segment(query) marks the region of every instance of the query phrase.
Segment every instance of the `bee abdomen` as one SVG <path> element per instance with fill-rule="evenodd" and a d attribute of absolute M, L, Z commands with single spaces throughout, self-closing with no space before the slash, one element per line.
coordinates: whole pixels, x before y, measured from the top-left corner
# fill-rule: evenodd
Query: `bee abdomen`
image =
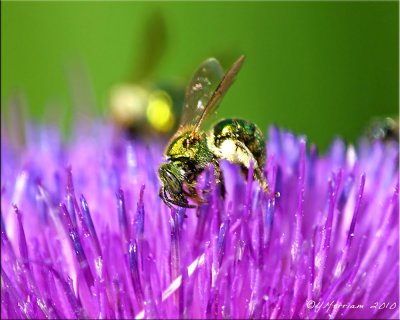
<path fill-rule="evenodd" d="M 214 151 L 221 158 L 247 166 L 250 159 L 253 158 L 261 169 L 265 163 L 265 141 L 261 130 L 254 124 L 248 121 L 239 119 L 227 119 L 221 121 L 214 126 L 211 137 L 213 145 Z"/>

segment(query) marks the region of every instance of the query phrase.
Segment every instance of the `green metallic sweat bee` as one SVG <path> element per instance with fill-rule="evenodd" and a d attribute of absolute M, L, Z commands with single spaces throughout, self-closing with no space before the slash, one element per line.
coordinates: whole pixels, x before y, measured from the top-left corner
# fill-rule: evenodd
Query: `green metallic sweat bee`
<path fill-rule="evenodd" d="M 175 205 L 187 208 L 197 207 L 188 203 L 188 198 L 197 204 L 206 202 L 196 191 L 197 177 L 211 164 L 213 165 L 216 179 L 220 184 L 222 197 L 225 193 L 223 177 L 219 164 L 219 160 L 224 159 L 239 165 L 246 177 L 251 160 L 254 164 L 254 178 L 258 181 L 265 192 L 270 193 L 267 181 L 262 173 L 265 162 L 265 142 L 262 132 L 252 123 L 245 120 L 235 119 L 222 120 L 213 127 L 208 134 L 200 130 L 208 116 L 216 110 L 222 98 L 233 83 L 236 75 L 240 69 L 245 57 L 241 56 L 225 75 L 219 62 L 215 59 L 211 58 L 202 63 L 195 73 L 186 90 L 184 107 L 180 127 L 171 140 L 165 151 L 167 162 L 159 167 L 159 176 L 162 184 L 159 194 L 168 207 Z"/>
<path fill-rule="evenodd" d="M 369 125 L 367 129 L 367 136 L 370 141 L 378 140 L 386 143 L 391 141 L 399 143 L 399 116 L 394 116 L 396 117 L 375 118 Z"/>

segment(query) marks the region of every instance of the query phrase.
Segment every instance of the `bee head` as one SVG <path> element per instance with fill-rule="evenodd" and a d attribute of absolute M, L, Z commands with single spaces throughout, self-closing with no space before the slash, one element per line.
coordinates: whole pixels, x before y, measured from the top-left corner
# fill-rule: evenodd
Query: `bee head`
<path fill-rule="evenodd" d="M 159 169 L 159 175 L 162 185 L 166 190 L 169 194 L 177 194 L 182 193 L 182 189 L 183 177 L 179 170 L 179 168 L 173 163 L 165 163 L 167 164 L 162 164 Z"/>
<path fill-rule="evenodd" d="M 183 187 L 184 177 L 180 169 L 177 165 L 172 162 L 160 165 L 159 172 L 159 176 L 161 181 L 160 196 L 167 206 L 171 207 L 172 204 L 177 205 L 181 207 L 192 208 L 196 206 L 189 205 L 184 193 Z"/>

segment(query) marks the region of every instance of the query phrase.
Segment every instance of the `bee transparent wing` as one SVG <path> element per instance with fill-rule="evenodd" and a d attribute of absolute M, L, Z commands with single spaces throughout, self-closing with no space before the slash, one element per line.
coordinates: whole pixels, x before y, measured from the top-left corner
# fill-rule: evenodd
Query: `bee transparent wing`
<path fill-rule="evenodd" d="M 226 93 L 233 83 L 238 72 L 239 72 L 245 58 L 242 54 L 234 63 L 229 70 L 225 75 L 213 93 L 202 113 L 197 121 L 193 130 L 195 134 L 200 128 L 205 119 L 217 108 L 223 97 Z"/>
<path fill-rule="evenodd" d="M 209 58 L 201 64 L 194 74 L 186 90 L 182 116 L 181 121 L 181 128 L 193 127 L 194 128 L 199 121 L 214 92 L 220 83 L 224 76 L 224 72 L 219 62 L 214 58 Z"/>

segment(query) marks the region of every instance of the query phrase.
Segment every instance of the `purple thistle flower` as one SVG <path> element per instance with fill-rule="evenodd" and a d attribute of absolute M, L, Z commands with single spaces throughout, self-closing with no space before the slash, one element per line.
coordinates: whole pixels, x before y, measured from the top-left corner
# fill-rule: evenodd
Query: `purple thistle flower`
<path fill-rule="evenodd" d="M 252 169 L 247 180 L 241 176 L 239 167 L 222 161 L 227 193 L 224 201 L 218 194 L 211 167 L 202 177 L 200 187 L 211 190 L 206 195 L 208 202 L 197 209 L 169 209 L 158 196 L 159 183 L 156 173 L 162 159 L 163 142 L 154 141 L 148 146 L 141 142 L 113 138 L 111 127 L 99 124 L 90 132 L 80 132 L 71 144 L 63 145 L 56 130 L 45 128 L 30 128 L 25 148 L 15 149 L 7 135 L 2 134 L 1 207 L 1 318 L 329 318 L 399 318 L 399 312 L 399 152 L 397 144 L 362 141 L 357 148 L 345 146 L 341 140 L 335 140 L 327 154 L 319 155 L 314 145 L 308 151 L 305 139 L 275 128 L 270 128 L 267 146 L 268 155 L 265 172 L 273 192 L 280 192 L 280 198 L 272 198 L 262 193 L 257 182 L 252 181 Z"/>

